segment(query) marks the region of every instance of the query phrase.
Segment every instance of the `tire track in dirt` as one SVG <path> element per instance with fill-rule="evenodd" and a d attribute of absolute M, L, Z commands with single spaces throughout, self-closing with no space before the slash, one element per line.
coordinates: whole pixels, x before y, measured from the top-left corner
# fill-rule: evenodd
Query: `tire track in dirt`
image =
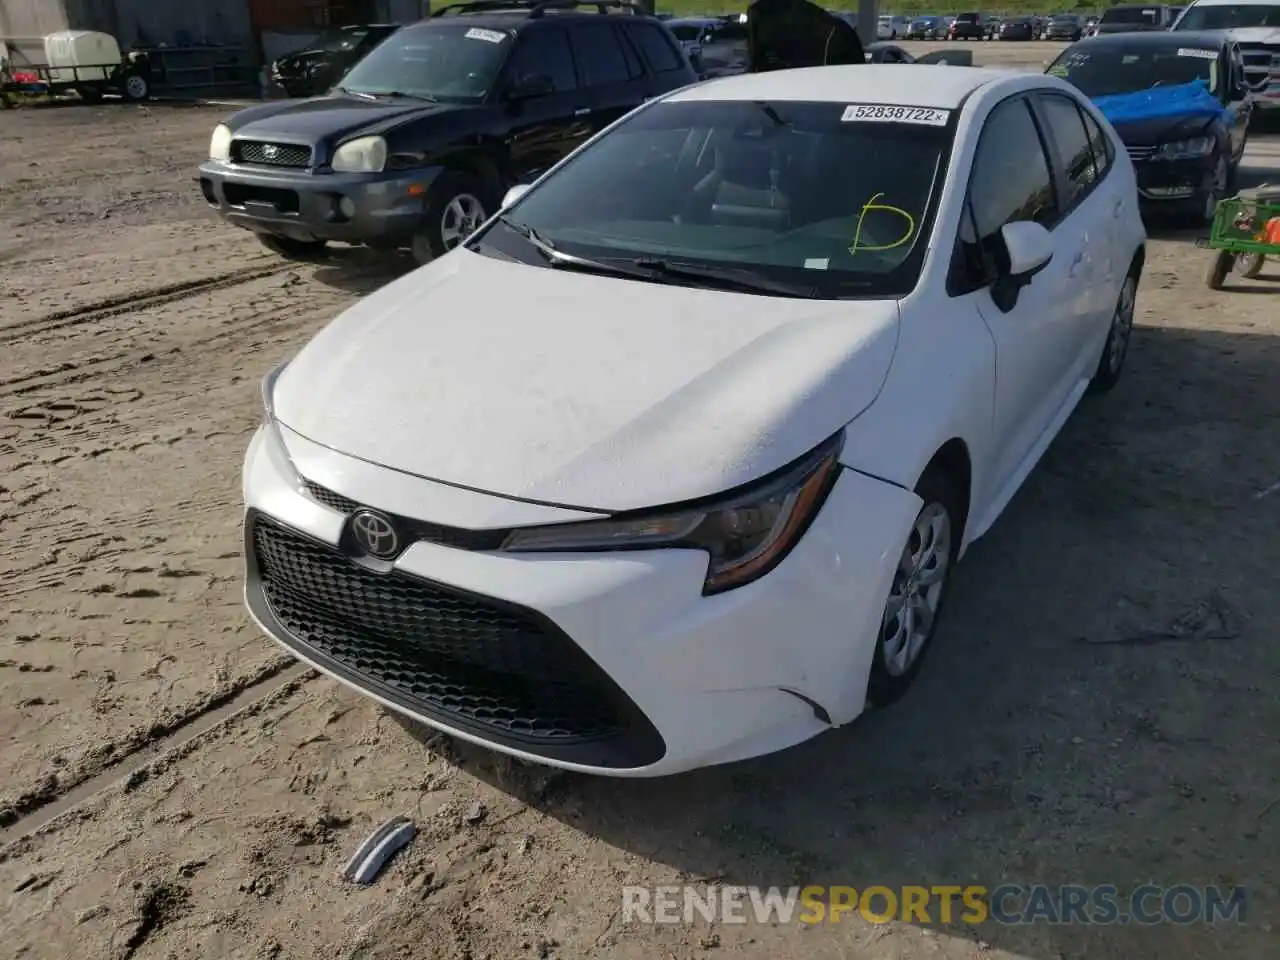
<path fill-rule="evenodd" d="M 284 261 L 274 261 L 258 266 L 235 268 L 210 277 L 186 280 L 92 303 L 0 327 L 0 344 L 112 317 L 124 313 L 163 305 L 227 287 L 242 284 L 295 270 L 297 265 Z M 2 386 L 10 385 L 13 380 L 0 380 Z"/>

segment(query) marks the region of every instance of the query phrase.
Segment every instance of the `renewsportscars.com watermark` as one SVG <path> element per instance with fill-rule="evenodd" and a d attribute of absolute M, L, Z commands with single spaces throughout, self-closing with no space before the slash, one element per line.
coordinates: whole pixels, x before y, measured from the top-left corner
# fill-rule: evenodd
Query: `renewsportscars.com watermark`
<path fill-rule="evenodd" d="M 894 921 L 931 925 L 999 923 L 1003 925 L 1050 924 L 1115 925 L 1244 923 L 1248 898 L 1243 887 L 1141 885 L 1126 895 L 1116 885 L 1004 885 L 990 888 L 978 885 L 884 886 L 811 886 L 790 888 L 722 885 L 624 886 L 620 913 L 625 923 L 689 925 L 699 922 L 775 924 L 822 924 L 854 919 L 880 924 Z"/>

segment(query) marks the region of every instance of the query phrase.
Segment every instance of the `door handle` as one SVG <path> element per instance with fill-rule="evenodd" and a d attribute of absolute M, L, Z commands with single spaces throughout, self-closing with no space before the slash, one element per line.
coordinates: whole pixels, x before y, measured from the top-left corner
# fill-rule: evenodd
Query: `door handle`
<path fill-rule="evenodd" d="M 1075 256 L 1069 268 L 1069 276 L 1074 277 L 1078 274 L 1079 270 L 1086 258 L 1086 250 L 1082 249 Z"/>
<path fill-rule="evenodd" d="M 574 117 L 580 117 L 588 115 L 591 112 L 589 107 L 581 107 L 574 111 Z"/>
<path fill-rule="evenodd" d="M 1124 207 L 1124 200 L 1118 197 L 1113 204 L 1113 216 L 1118 217 L 1122 214 Z"/>

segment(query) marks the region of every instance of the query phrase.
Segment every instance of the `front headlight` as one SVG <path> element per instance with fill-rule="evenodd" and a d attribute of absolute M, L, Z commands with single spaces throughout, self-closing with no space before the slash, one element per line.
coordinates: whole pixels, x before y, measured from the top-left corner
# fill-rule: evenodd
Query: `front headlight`
<path fill-rule="evenodd" d="M 1210 137 L 1197 137 L 1184 140 L 1166 143 L 1161 145 L 1156 152 L 1153 159 L 1166 160 L 1191 159 L 1207 156 L 1213 151 L 1216 142 Z"/>
<path fill-rule="evenodd" d="M 672 548 L 699 549 L 710 555 L 703 595 L 723 592 L 749 583 L 765 575 L 783 560 L 807 530 L 833 486 L 840 470 L 838 458 L 844 438 L 841 432 L 809 454 L 766 479 L 715 500 L 643 515 L 621 516 L 607 520 L 520 529 L 510 534 L 501 549 L 511 552 L 589 552 Z"/>
<path fill-rule="evenodd" d="M 225 124 L 218 124 L 212 134 L 209 149 L 209 159 L 224 162 L 229 160 L 232 137 L 232 130 Z"/>
<path fill-rule="evenodd" d="M 360 173 L 365 172 L 381 172 L 384 168 L 387 157 L 387 143 L 382 137 L 372 136 L 359 138 L 345 143 L 338 147 L 334 154 L 331 165 L 334 172 Z"/>

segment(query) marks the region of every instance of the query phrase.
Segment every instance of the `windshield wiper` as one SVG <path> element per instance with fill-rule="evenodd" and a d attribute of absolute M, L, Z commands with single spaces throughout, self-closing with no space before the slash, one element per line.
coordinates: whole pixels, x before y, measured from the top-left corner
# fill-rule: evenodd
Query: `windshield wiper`
<path fill-rule="evenodd" d="M 816 287 L 775 280 L 745 269 L 709 266 L 700 264 L 675 262 L 658 258 L 642 258 L 632 261 L 634 266 L 671 278 L 695 280 L 724 289 L 733 289 L 793 297 L 814 298 L 818 292 Z"/>
<path fill-rule="evenodd" d="M 651 272 L 635 269 L 623 265 L 608 264 L 562 252 L 556 248 L 554 244 L 528 225 L 515 222 L 505 215 L 499 215 L 497 220 L 518 234 L 531 244 L 544 258 L 550 266 L 636 279 L 651 280 L 655 278 Z"/>
<path fill-rule="evenodd" d="M 396 91 L 380 91 L 370 95 L 376 98 L 398 98 L 411 99 L 428 103 L 439 103 L 439 100 L 433 96 Z"/>
<path fill-rule="evenodd" d="M 362 92 L 351 90 L 341 86 L 334 88 L 342 94 L 372 101 L 376 101 L 378 99 L 374 95 Z"/>

